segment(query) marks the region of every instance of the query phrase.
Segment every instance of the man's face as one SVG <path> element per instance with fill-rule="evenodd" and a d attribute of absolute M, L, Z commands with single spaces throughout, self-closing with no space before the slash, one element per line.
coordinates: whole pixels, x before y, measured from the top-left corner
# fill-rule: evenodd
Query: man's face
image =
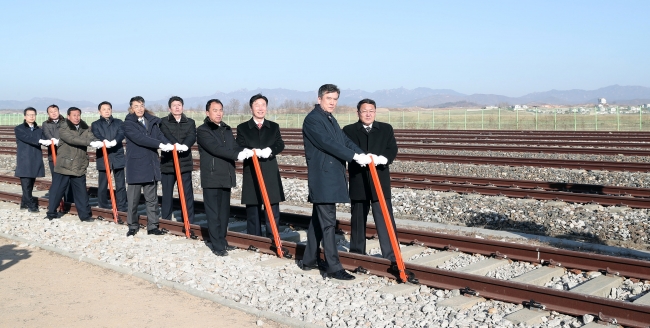
<path fill-rule="evenodd" d="M 80 123 L 81 117 L 80 119 L 81 114 L 80 111 L 72 110 L 70 113 L 67 117 L 67 118 L 73 125 L 77 125 Z"/>
<path fill-rule="evenodd" d="M 335 92 L 331 92 L 333 93 L 325 93 L 322 97 L 318 97 L 318 102 L 322 109 L 326 111 L 327 112 L 332 113 L 336 107 L 339 96 L 339 94 Z"/>
<path fill-rule="evenodd" d="M 48 117 L 53 120 L 58 119 L 60 115 L 59 113 L 59 109 L 56 107 L 50 107 L 48 108 L 47 109 Z"/>
<path fill-rule="evenodd" d="M 106 119 L 110 117 L 112 114 L 112 110 L 111 106 L 107 104 L 102 104 L 99 110 L 100 114 L 101 117 Z"/>
<path fill-rule="evenodd" d="M 183 104 L 179 101 L 173 101 L 169 109 L 170 113 L 174 116 L 180 116 L 183 112 Z"/>
<path fill-rule="evenodd" d="M 31 110 L 30 110 L 25 113 L 24 118 L 27 123 L 31 125 L 32 124 L 35 122 L 36 118 L 36 112 Z"/>
<path fill-rule="evenodd" d="M 218 124 L 220 123 L 223 117 L 223 108 L 221 104 L 216 103 L 212 102 L 214 103 L 211 103 L 209 109 L 206 113 L 206 114 L 213 123 Z"/>
<path fill-rule="evenodd" d="M 131 108 L 136 116 L 139 118 L 143 117 L 145 112 L 145 108 L 144 103 L 137 101 L 133 101 L 131 105 Z"/>
<path fill-rule="evenodd" d="M 258 121 L 263 120 L 267 111 L 267 105 L 265 100 L 260 98 L 253 102 L 251 109 L 253 117 Z"/>
<path fill-rule="evenodd" d="M 373 123 L 375 119 L 376 113 L 376 107 L 371 104 L 363 103 L 365 104 L 362 104 L 357 114 L 359 118 L 364 125 L 369 125 Z"/>

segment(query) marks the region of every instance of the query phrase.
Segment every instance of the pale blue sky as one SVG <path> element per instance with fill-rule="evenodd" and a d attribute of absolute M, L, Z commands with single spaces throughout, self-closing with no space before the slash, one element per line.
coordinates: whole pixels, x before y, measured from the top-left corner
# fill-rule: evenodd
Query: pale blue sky
<path fill-rule="evenodd" d="M 451 89 L 464 93 L 492 93 L 514 96 L 553 89 L 594 89 L 614 84 L 649 86 L 650 66 L 650 1 L 319 1 L 111 1 L 0 1 L 0 100 L 27 100 L 33 97 L 52 97 L 69 100 L 126 102 L 131 96 L 141 95 L 147 99 L 160 99 L 173 95 L 188 97 L 209 95 L 217 91 L 228 92 L 244 88 L 285 88 L 303 91 L 315 90 L 323 83 L 335 83 L 343 89 L 374 91 L 382 89 L 426 87 Z"/>

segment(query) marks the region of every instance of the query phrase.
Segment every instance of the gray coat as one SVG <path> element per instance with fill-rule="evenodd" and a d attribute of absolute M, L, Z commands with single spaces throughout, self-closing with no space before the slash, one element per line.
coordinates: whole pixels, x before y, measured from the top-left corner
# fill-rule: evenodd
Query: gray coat
<path fill-rule="evenodd" d="M 15 132 L 17 147 L 17 159 L 16 163 L 15 176 L 29 178 L 44 177 L 45 175 L 43 160 L 43 156 L 39 140 L 44 138 L 42 136 L 42 131 L 35 122 L 33 132 L 26 122 L 15 127 Z"/>
<path fill-rule="evenodd" d="M 59 149 L 57 156 L 57 162 L 54 171 L 60 174 L 74 176 L 81 176 L 85 175 L 89 162 L 89 158 L 87 152 L 87 148 L 90 143 L 96 139 L 90 130 L 89 126 L 81 119 L 78 130 L 69 120 L 62 125 L 59 131 L 60 134 Z"/>
<path fill-rule="evenodd" d="M 59 130 L 62 125 L 65 121 L 64 117 L 60 115 L 58 120 L 59 121 L 55 123 L 52 119 L 48 118 L 48 120 L 44 121 L 42 125 L 43 135 L 43 139 L 49 140 L 53 138 L 60 139 Z M 51 147 L 48 147 L 48 159 L 51 163 L 52 159 Z M 60 146 L 54 146 L 58 153 L 58 147 Z"/>
<path fill-rule="evenodd" d="M 354 155 L 364 153 L 359 147 L 344 134 L 335 118 L 330 114 L 321 109 L 320 105 L 316 105 L 314 109 L 305 117 L 302 128 L 305 154 L 308 170 L 308 186 L 309 192 L 308 201 L 314 203 L 350 203 L 350 198 L 348 192 L 348 186 L 346 174 L 346 162 L 353 160 Z"/>

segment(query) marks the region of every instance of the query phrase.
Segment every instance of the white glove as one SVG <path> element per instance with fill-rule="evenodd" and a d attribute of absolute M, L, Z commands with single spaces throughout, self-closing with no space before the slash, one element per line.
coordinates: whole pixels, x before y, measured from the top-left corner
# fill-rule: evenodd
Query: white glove
<path fill-rule="evenodd" d="M 39 139 L 39 144 L 40 144 L 44 146 L 49 146 L 53 143 L 52 142 L 51 140 L 45 140 L 41 139 L 40 141 Z"/>
<path fill-rule="evenodd" d="M 387 158 L 381 155 L 376 157 L 378 158 L 374 160 L 375 164 L 380 165 L 386 165 L 388 161 Z"/>
<path fill-rule="evenodd" d="M 59 139 L 53 138 L 51 140 L 52 144 L 53 142 L 55 146 L 58 146 L 59 144 Z"/>
<path fill-rule="evenodd" d="M 185 145 L 183 144 L 175 143 L 174 146 L 176 146 L 177 151 L 180 152 L 188 151 L 189 148 Z"/>
<path fill-rule="evenodd" d="M 253 152 L 249 149 L 243 149 L 238 155 L 237 160 L 241 162 L 242 161 L 245 159 L 249 158 L 247 150 Z"/>
<path fill-rule="evenodd" d="M 353 158 L 353 160 L 363 167 L 364 166 L 370 163 L 371 159 L 370 156 L 369 156 L 365 154 L 355 154 Z"/>
<path fill-rule="evenodd" d="M 103 145 L 105 145 L 107 149 L 112 147 L 112 146 L 111 142 L 105 139 L 102 141 Z"/>
<path fill-rule="evenodd" d="M 261 157 L 264 158 L 269 158 L 271 156 L 272 152 L 270 148 L 268 147 L 267 147 L 261 150 Z"/>
<path fill-rule="evenodd" d="M 117 143 L 116 140 L 112 140 L 111 142 L 110 140 L 110 144 L 111 146 L 109 147 L 113 147 L 116 146 Z"/>
<path fill-rule="evenodd" d="M 166 151 L 164 152 L 171 150 L 168 148 L 168 144 L 159 143 L 161 144 L 159 144 L 159 149 L 162 151 Z"/>
<path fill-rule="evenodd" d="M 260 149 L 255 148 L 253 149 L 252 150 L 257 157 L 260 158 L 262 157 L 262 150 Z"/>
<path fill-rule="evenodd" d="M 91 143 L 90 141 L 90 146 L 97 149 L 101 149 L 103 147 L 104 143 L 101 141 L 92 141 Z"/>
<path fill-rule="evenodd" d="M 162 150 L 164 151 L 172 151 L 174 149 L 174 145 L 173 145 L 170 143 L 166 144 L 165 143 L 165 148 L 167 148 Z"/>

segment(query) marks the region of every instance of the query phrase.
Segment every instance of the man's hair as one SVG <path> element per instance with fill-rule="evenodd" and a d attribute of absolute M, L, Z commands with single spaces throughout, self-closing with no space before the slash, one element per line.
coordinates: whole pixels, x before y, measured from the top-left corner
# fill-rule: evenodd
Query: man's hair
<path fill-rule="evenodd" d="M 104 102 L 99 103 L 98 108 L 98 110 L 100 110 L 102 105 L 109 105 L 109 106 L 112 110 L 112 105 L 111 103 L 107 101 L 102 101 Z"/>
<path fill-rule="evenodd" d="M 360 107 L 364 104 L 370 104 L 374 106 L 376 110 L 376 103 L 375 101 L 371 99 L 366 98 L 359 101 L 359 103 L 357 105 L 357 111 L 360 111 Z"/>
<path fill-rule="evenodd" d="M 133 102 L 136 101 L 141 102 L 143 105 L 145 102 L 145 101 L 143 97 L 139 96 L 135 96 L 130 99 L 129 106 L 131 107 Z"/>
<path fill-rule="evenodd" d="M 210 99 L 206 104 L 206 111 L 209 111 L 209 109 L 212 103 L 216 103 L 221 105 L 223 109 L 223 103 L 218 99 Z"/>
<path fill-rule="evenodd" d="M 75 107 L 70 107 L 69 109 L 68 107 L 67 114 L 68 115 L 70 115 L 72 111 L 79 111 L 80 115 L 81 114 L 81 110 L 79 108 Z"/>
<path fill-rule="evenodd" d="M 49 108 L 57 108 L 55 109 L 59 110 L 59 107 L 55 104 L 51 104 L 53 105 L 49 105 L 46 110 L 47 111 L 49 111 Z"/>
<path fill-rule="evenodd" d="M 34 111 L 35 114 L 37 114 L 37 110 L 33 107 L 26 107 L 28 108 L 24 109 L 23 114 L 24 112 L 24 116 L 26 116 L 27 112 L 30 111 Z"/>
<path fill-rule="evenodd" d="M 268 105 L 268 101 L 267 97 L 264 96 L 260 93 L 257 94 L 251 97 L 249 102 L 249 106 L 252 110 L 252 106 L 255 101 L 259 99 L 263 99 L 265 101 L 266 105 Z"/>
<path fill-rule="evenodd" d="M 336 85 L 332 84 L 325 84 L 321 86 L 318 91 L 318 97 L 321 98 L 322 98 L 323 95 L 327 93 L 333 93 L 335 92 L 340 95 L 340 90 Z"/>
<path fill-rule="evenodd" d="M 182 98 L 178 96 L 174 96 L 170 98 L 168 102 L 168 107 L 171 108 L 171 104 L 175 101 L 179 101 L 183 106 L 184 104 L 184 102 Z"/>

